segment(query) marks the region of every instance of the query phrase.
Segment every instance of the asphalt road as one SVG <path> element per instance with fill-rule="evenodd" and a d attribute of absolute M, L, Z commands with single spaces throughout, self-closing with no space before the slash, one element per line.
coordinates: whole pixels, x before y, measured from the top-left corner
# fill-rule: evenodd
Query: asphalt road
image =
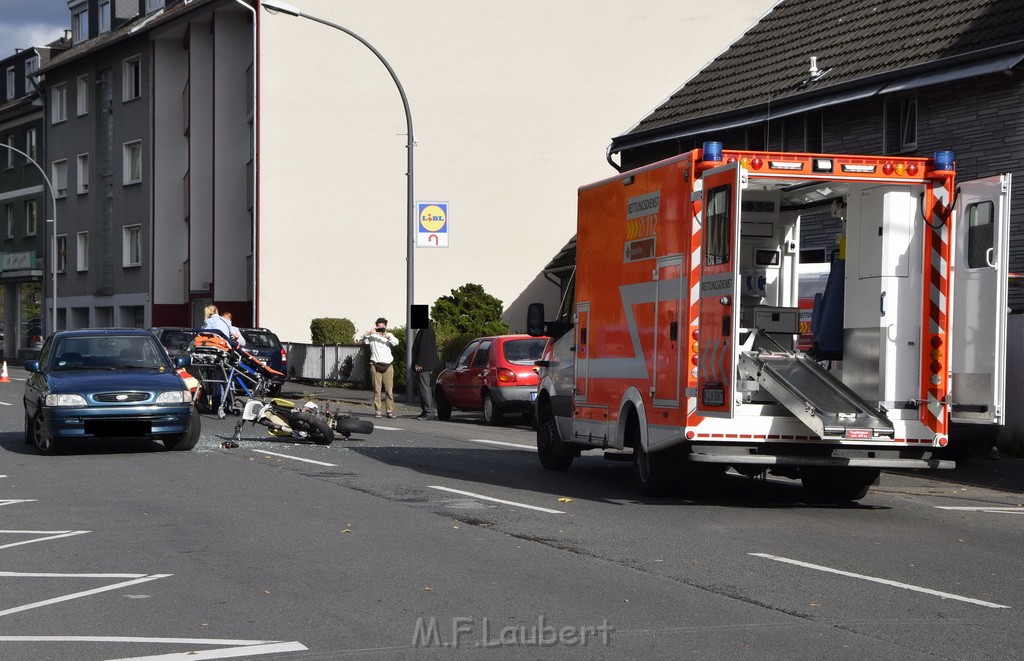
<path fill-rule="evenodd" d="M 71 447 L 59 456 L 41 457 L 23 441 L 20 370 L 11 369 L 12 382 L 0 390 L 0 659 L 224 658 L 313 659 L 531 659 L 535 658 L 690 659 L 838 658 L 843 659 L 987 659 L 1019 657 L 1023 605 L 1021 553 L 1024 499 L 1019 490 L 1002 490 L 891 473 L 856 507 L 827 507 L 807 505 L 797 482 L 728 476 L 721 484 L 660 499 L 640 498 L 632 487 L 629 465 L 583 456 L 564 475 L 540 470 L 530 429 L 520 426 L 486 427 L 477 415 L 455 413 L 451 422 L 382 419 L 372 435 L 320 446 L 269 437 L 248 426 L 238 448 L 223 448 L 236 422 L 204 416 L 202 441 L 192 452 L 165 452 L 159 444 L 119 440 Z M 355 414 L 368 415 L 367 407 L 348 405 Z"/>

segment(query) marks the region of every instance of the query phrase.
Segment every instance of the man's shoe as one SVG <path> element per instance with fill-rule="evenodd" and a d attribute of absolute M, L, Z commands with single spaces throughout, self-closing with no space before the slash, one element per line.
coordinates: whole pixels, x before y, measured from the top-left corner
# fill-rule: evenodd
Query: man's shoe
<path fill-rule="evenodd" d="M 379 419 L 382 418 L 382 414 L 378 412 L 378 413 L 375 414 L 375 418 Z"/>
<path fill-rule="evenodd" d="M 387 414 L 387 418 L 395 418 L 396 416 L 394 412 L 388 412 Z"/>
<path fill-rule="evenodd" d="M 425 420 L 430 418 L 431 416 L 426 413 L 420 413 L 422 414 L 418 415 L 416 419 L 421 420 Z"/>

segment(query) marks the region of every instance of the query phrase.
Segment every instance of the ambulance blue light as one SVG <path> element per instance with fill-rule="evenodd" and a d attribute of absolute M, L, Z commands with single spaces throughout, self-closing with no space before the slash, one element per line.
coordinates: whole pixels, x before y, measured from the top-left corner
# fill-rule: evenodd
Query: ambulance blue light
<path fill-rule="evenodd" d="M 939 151 L 935 153 L 934 160 L 934 164 L 935 170 L 942 171 L 949 171 L 954 170 L 954 151 Z"/>
<path fill-rule="evenodd" d="M 707 161 L 719 162 L 722 161 L 722 143 L 715 141 L 709 141 L 703 143 L 702 149 L 703 153 L 702 160 Z"/>

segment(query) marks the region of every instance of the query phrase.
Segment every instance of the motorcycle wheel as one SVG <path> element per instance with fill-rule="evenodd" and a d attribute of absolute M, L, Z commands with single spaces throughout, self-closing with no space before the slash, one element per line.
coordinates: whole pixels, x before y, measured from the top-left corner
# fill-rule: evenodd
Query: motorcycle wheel
<path fill-rule="evenodd" d="M 298 431 L 305 432 L 309 438 L 318 444 L 325 445 L 330 445 L 334 439 L 334 433 L 326 422 L 317 417 L 308 414 L 300 413 L 296 413 L 291 416 L 290 425 L 293 431 Z"/>
<path fill-rule="evenodd" d="M 374 427 L 372 421 L 352 418 L 340 418 L 335 418 L 334 430 L 347 438 L 353 434 L 367 435 L 373 432 Z"/>

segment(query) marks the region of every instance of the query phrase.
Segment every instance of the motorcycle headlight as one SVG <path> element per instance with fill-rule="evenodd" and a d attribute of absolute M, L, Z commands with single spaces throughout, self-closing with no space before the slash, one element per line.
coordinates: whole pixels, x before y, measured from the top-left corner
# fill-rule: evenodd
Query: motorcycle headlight
<path fill-rule="evenodd" d="M 48 394 L 45 398 L 45 406 L 52 407 L 76 407 L 87 406 L 88 404 L 84 397 L 78 394 Z"/>
<path fill-rule="evenodd" d="M 171 404 L 190 403 L 192 400 L 192 393 L 188 390 L 183 390 L 181 391 L 169 391 L 161 393 L 157 398 L 156 403 L 159 404 Z"/>

